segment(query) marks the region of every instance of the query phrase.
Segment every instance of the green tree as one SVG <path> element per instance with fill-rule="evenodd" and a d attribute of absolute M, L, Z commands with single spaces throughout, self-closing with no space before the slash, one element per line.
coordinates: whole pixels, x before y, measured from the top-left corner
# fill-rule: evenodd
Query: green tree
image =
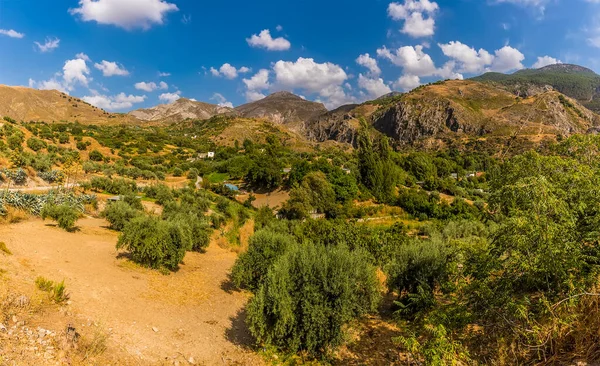
<path fill-rule="evenodd" d="M 248 325 L 252 334 L 261 342 L 275 346 L 287 352 L 305 351 L 314 356 L 325 354 L 344 341 L 344 325 L 364 315 L 376 311 L 380 298 L 380 287 L 373 267 L 361 252 L 351 252 L 343 247 L 328 248 L 307 244 L 293 247 L 276 261 L 258 292 L 248 305 Z"/>

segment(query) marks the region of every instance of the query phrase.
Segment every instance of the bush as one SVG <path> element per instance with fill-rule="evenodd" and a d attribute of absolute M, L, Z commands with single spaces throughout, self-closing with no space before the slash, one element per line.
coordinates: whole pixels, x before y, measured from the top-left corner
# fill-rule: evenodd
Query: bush
<path fill-rule="evenodd" d="M 75 222 L 80 218 L 80 212 L 75 208 L 67 204 L 56 205 L 52 204 L 45 204 L 41 211 L 41 215 L 42 219 L 50 218 L 54 221 L 56 221 L 59 227 L 67 231 L 71 232 L 75 230 Z"/>
<path fill-rule="evenodd" d="M 157 218 L 143 215 L 136 217 L 126 224 L 116 246 L 117 249 L 125 249 L 129 251 L 133 261 L 147 267 L 158 269 L 165 268 L 169 270 L 176 270 L 183 259 L 186 252 L 192 248 L 192 243 L 189 234 L 180 224 L 161 220 Z"/>
<path fill-rule="evenodd" d="M 27 140 L 27 146 L 32 150 L 36 151 L 36 152 L 46 147 L 47 145 L 45 142 L 39 139 L 32 137 Z"/>
<path fill-rule="evenodd" d="M 402 314 L 409 315 L 434 305 L 434 292 L 441 284 L 445 283 L 448 277 L 448 265 L 450 261 L 450 251 L 442 241 L 436 238 L 430 241 L 414 240 L 397 248 L 390 263 L 386 267 L 388 287 L 402 296 L 398 304 Z"/>
<path fill-rule="evenodd" d="M 117 201 L 119 202 L 109 203 L 104 210 L 101 215 L 104 218 L 110 223 L 110 228 L 114 230 L 121 231 L 129 221 L 141 214 L 140 212 L 132 207 L 127 203 L 123 201 Z"/>
<path fill-rule="evenodd" d="M 183 176 L 183 170 L 177 167 L 173 170 L 173 176 L 175 177 L 179 177 Z"/>
<path fill-rule="evenodd" d="M 144 193 L 145 193 L 147 197 L 156 199 L 156 203 L 160 205 L 164 205 L 169 202 L 174 200 L 174 196 L 172 190 L 164 184 L 156 184 L 154 185 L 148 186 L 144 189 Z"/>
<path fill-rule="evenodd" d="M 98 150 L 92 150 L 89 154 L 89 159 L 92 161 L 100 162 L 101 161 L 105 158 L 104 157 Z"/>
<path fill-rule="evenodd" d="M 305 351 L 314 356 L 322 355 L 342 343 L 344 336 L 343 327 L 360 316 L 376 311 L 381 296 L 379 283 L 374 268 L 361 252 L 350 252 L 345 247 L 327 248 L 310 244 L 292 247 L 288 252 L 278 259 L 268 274 L 266 280 L 248 306 L 248 325 L 251 333 L 258 341 L 275 346 L 287 352 Z"/>
<path fill-rule="evenodd" d="M 249 243 L 248 251 L 240 255 L 232 269 L 232 280 L 235 286 L 239 288 L 245 288 L 254 291 L 258 290 L 259 286 L 263 283 L 270 268 L 277 259 L 290 248 L 297 245 L 295 238 L 287 234 L 275 233 L 265 229 L 257 232 L 250 238 Z"/>

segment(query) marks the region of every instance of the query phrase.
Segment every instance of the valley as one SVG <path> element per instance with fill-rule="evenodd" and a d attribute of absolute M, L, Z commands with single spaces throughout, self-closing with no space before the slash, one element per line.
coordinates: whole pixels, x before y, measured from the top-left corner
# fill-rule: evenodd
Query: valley
<path fill-rule="evenodd" d="M 530 88 L 525 96 L 504 83 L 472 80 L 441 81 L 328 111 L 324 105 L 283 91 L 235 108 L 181 98 L 173 102 L 123 114 L 109 113 L 60 92 L 0 86 L 0 364 L 213 365 L 293 365 L 522 364 L 597 362 L 597 348 L 597 286 L 600 200 L 600 117 L 564 85 Z M 580 69 L 562 66 L 579 76 Z"/>

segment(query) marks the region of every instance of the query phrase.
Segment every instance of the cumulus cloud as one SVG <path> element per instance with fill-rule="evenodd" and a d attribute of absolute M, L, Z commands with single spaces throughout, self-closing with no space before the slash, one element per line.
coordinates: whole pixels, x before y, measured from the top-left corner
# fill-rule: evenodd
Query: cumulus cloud
<path fill-rule="evenodd" d="M 320 63 L 315 62 L 313 58 L 304 58 L 300 57 L 294 62 L 281 60 L 275 63 L 273 67 L 275 78 L 274 87 L 279 90 L 301 90 L 309 94 L 318 94 L 318 100 L 324 103 L 327 108 L 334 108 L 343 104 L 355 102 L 357 99 L 347 94 L 342 86 L 348 78 L 346 72 L 339 66 L 330 62 Z"/>
<path fill-rule="evenodd" d="M 419 77 L 415 75 L 408 75 L 408 74 L 400 77 L 394 84 L 395 87 L 402 90 L 407 92 L 421 85 L 421 82 Z"/>
<path fill-rule="evenodd" d="M 252 90 L 249 90 L 245 92 L 246 99 L 248 102 L 252 102 L 260 100 L 265 98 L 267 96 L 266 95 L 260 92 Z"/>
<path fill-rule="evenodd" d="M 389 86 L 385 84 L 384 80 L 381 78 L 372 78 L 362 75 L 364 74 L 359 74 L 358 80 L 358 84 L 359 88 L 363 89 L 366 91 L 368 98 L 375 99 L 380 97 L 391 92 L 392 91 Z"/>
<path fill-rule="evenodd" d="M 130 73 L 121 65 L 119 65 L 115 62 L 111 62 L 104 60 L 100 63 L 93 64 L 95 68 L 102 71 L 103 76 L 107 77 L 116 76 L 126 76 Z"/>
<path fill-rule="evenodd" d="M 243 81 L 246 86 L 248 90 L 254 90 L 252 91 L 260 90 L 264 90 L 270 88 L 271 84 L 269 82 L 269 78 L 270 72 L 266 69 L 261 69 L 253 76 L 249 79 L 243 79 Z"/>
<path fill-rule="evenodd" d="M 222 107 L 226 107 L 233 108 L 233 104 L 226 99 L 222 94 L 218 93 L 214 93 L 210 100 L 212 100 L 216 101 L 218 105 Z"/>
<path fill-rule="evenodd" d="M 177 91 L 173 93 L 164 93 L 159 96 L 159 100 L 160 100 L 169 104 L 174 102 L 181 98 L 181 92 L 179 91 Z"/>
<path fill-rule="evenodd" d="M 116 111 L 128 109 L 132 108 L 134 104 L 141 103 L 145 101 L 146 97 L 145 95 L 140 96 L 130 95 L 126 95 L 125 93 L 121 93 L 113 96 L 110 96 L 97 94 L 89 96 L 84 96 L 82 99 L 90 104 L 103 109 L 111 111 Z"/>
<path fill-rule="evenodd" d="M 388 14 L 392 19 L 405 22 L 401 31 L 401 32 L 415 38 L 432 36 L 435 32 L 435 20 L 434 18 L 439 8 L 438 4 L 429 0 L 406 0 L 402 3 L 394 2 L 389 4 L 388 9 Z"/>
<path fill-rule="evenodd" d="M 369 71 L 370 75 L 375 76 L 377 76 L 381 74 L 381 70 L 378 65 L 377 60 L 371 57 L 370 57 L 369 53 L 368 53 L 360 55 L 356 60 L 356 63 L 362 66 L 367 68 Z"/>
<path fill-rule="evenodd" d="M 210 70 L 211 74 L 216 77 L 224 77 L 231 80 L 237 78 L 239 74 L 243 73 L 247 73 L 251 71 L 251 69 L 247 67 L 243 66 L 238 69 L 228 63 L 224 63 L 218 70 L 211 66 Z"/>
<path fill-rule="evenodd" d="M 250 38 L 246 39 L 248 43 L 251 47 L 262 48 L 266 49 L 270 51 L 280 51 L 289 50 L 292 44 L 286 39 L 282 37 L 274 38 L 271 35 L 269 30 L 266 29 L 261 31 L 258 35 L 254 34 Z"/>
<path fill-rule="evenodd" d="M 43 44 L 39 42 L 34 42 L 34 43 L 38 48 L 39 51 L 43 53 L 50 52 L 59 47 L 60 39 L 56 38 L 46 38 L 45 42 Z"/>
<path fill-rule="evenodd" d="M 407 46 L 401 47 L 394 51 L 387 49 L 385 46 L 377 50 L 377 54 L 379 57 L 387 59 L 397 66 L 402 67 L 405 73 L 418 76 L 431 76 L 436 75 L 437 69 L 432 58 L 423 51 L 423 45 L 418 45 L 416 46 Z"/>
<path fill-rule="evenodd" d="M 452 41 L 447 44 L 438 44 L 445 56 L 446 56 L 455 60 L 459 63 L 459 71 L 466 73 L 477 73 L 483 71 L 487 65 L 489 65 L 493 62 L 494 56 L 487 51 L 483 49 L 477 51 L 473 48 L 466 45 L 458 41 Z"/>
<path fill-rule="evenodd" d="M 141 82 L 134 84 L 134 87 L 138 90 L 142 90 L 148 92 L 152 92 L 156 90 L 167 90 L 168 88 L 168 84 L 163 81 L 161 81 L 161 82 L 157 84 L 154 82 Z"/>
<path fill-rule="evenodd" d="M 146 30 L 153 25 L 162 25 L 166 16 L 169 12 L 174 12 L 179 10 L 177 6 L 164 0 L 80 0 L 78 8 L 68 9 L 72 15 L 78 16 L 84 21 L 94 21 L 99 24 L 110 25 L 114 25 L 129 30 L 139 28 Z"/>
<path fill-rule="evenodd" d="M 21 39 L 25 37 L 25 34 L 21 33 L 18 32 L 12 29 L 8 30 L 4 29 L 0 29 L 0 35 L 4 35 L 12 38 L 16 38 Z"/>
<path fill-rule="evenodd" d="M 73 85 L 79 84 L 88 87 L 88 75 L 90 74 L 90 70 L 87 65 L 84 59 L 76 58 L 78 59 L 68 60 L 63 67 L 63 77 L 67 90 L 71 90 Z"/>
<path fill-rule="evenodd" d="M 300 58 L 295 62 L 281 60 L 275 63 L 273 69 L 278 86 L 282 88 L 296 89 L 296 88 L 304 90 L 310 93 L 318 93 L 327 88 L 333 86 L 341 85 L 349 78 L 345 71 L 339 66 L 329 62 L 321 63 L 317 63 L 311 58 Z"/>
<path fill-rule="evenodd" d="M 532 65 L 532 68 L 537 69 L 542 68 L 546 66 L 557 64 L 562 64 L 562 61 L 558 59 L 548 56 L 544 56 L 542 57 L 538 57 L 536 62 Z"/>
<path fill-rule="evenodd" d="M 89 76 L 90 72 L 85 59 L 80 57 L 66 61 L 61 72 L 57 72 L 54 77 L 48 80 L 37 82 L 33 79 L 29 79 L 29 87 L 45 90 L 52 90 L 54 89 L 66 92 L 72 91 L 78 84 L 87 88 L 89 81 L 93 80 Z"/>
<path fill-rule="evenodd" d="M 504 47 L 495 51 L 495 57 L 490 68 L 491 71 L 501 72 L 505 72 L 515 70 L 519 70 L 524 68 L 522 62 L 526 57 L 518 50 L 509 46 Z"/>
<path fill-rule="evenodd" d="M 515 48 L 509 46 L 505 46 L 497 50 L 492 54 L 484 49 L 477 50 L 462 43 L 457 41 L 453 41 L 446 44 L 438 44 L 444 55 L 450 58 L 457 63 L 458 72 L 471 73 L 479 73 L 485 71 L 505 72 L 524 68 L 522 62 L 525 57 L 520 51 Z"/>
<path fill-rule="evenodd" d="M 91 60 L 87 54 L 83 53 L 78 53 L 77 55 L 76 53 L 76 58 L 85 60 L 87 62 L 91 62 Z"/>

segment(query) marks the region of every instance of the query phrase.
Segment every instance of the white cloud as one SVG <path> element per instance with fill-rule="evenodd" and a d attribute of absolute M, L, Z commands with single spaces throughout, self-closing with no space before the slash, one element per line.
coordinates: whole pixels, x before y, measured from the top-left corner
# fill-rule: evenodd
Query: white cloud
<path fill-rule="evenodd" d="M 305 58 L 299 57 L 296 62 L 286 61 L 279 60 L 273 67 L 273 71 L 275 75 L 275 82 L 274 87 L 280 90 L 284 89 L 291 90 L 299 89 L 309 94 L 317 94 L 323 99 L 322 102 L 329 108 L 335 108 L 342 104 L 354 102 L 355 98 L 346 94 L 342 86 L 348 78 L 346 72 L 339 66 L 335 64 L 327 62 L 323 63 L 317 63 L 311 58 Z"/>
<path fill-rule="evenodd" d="M 44 53 L 53 51 L 55 49 L 59 47 L 60 39 L 56 38 L 46 38 L 45 42 L 43 44 L 39 42 L 34 42 L 37 46 L 40 52 Z"/>
<path fill-rule="evenodd" d="M 76 58 L 78 59 L 68 60 L 63 67 L 63 79 L 67 90 L 71 90 L 75 84 L 80 84 L 86 87 L 88 86 L 88 82 L 90 79 L 86 76 L 90 74 L 90 69 L 88 68 L 85 60 L 80 58 Z"/>
<path fill-rule="evenodd" d="M 467 73 L 479 73 L 485 71 L 505 72 L 524 68 L 522 62 L 525 57 L 518 49 L 509 46 L 505 46 L 497 50 L 492 54 L 484 49 L 477 50 L 462 43 L 457 41 L 453 41 L 446 44 L 439 44 L 439 46 L 447 57 L 458 63 L 457 71 Z"/>
<path fill-rule="evenodd" d="M 329 62 L 323 63 L 317 63 L 311 58 L 304 58 L 300 57 L 296 62 L 285 61 L 281 61 L 276 62 L 273 68 L 278 86 L 284 88 L 296 89 L 297 88 L 302 89 L 310 93 L 319 93 L 326 88 L 343 84 L 349 78 L 345 71 L 339 66 Z"/>
<path fill-rule="evenodd" d="M 110 96 L 102 95 L 98 94 L 90 96 L 85 96 L 81 99 L 97 107 L 107 110 L 112 111 L 123 110 L 128 109 L 133 107 L 133 104 L 140 103 L 144 102 L 146 98 L 145 94 L 141 96 L 127 95 L 125 93 L 121 93 L 114 96 Z"/>
<path fill-rule="evenodd" d="M 218 70 L 211 66 L 210 70 L 211 74 L 216 77 L 220 77 L 222 76 L 230 80 L 237 78 L 240 73 L 247 73 L 251 71 L 251 69 L 247 67 L 243 66 L 238 69 L 228 63 L 224 63 Z"/>
<path fill-rule="evenodd" d="M 255 34 L 246 40 L 251 47 L 263 48 L 271 51 L 282 51 L 290 49 L 291 44 L 286 38 L 280 37 L 274 39 L 271 35 L 269 30 L 267 29 L 261 31 L 258 35 Z"/>
<path fill-rule="evenodd" d="M 158 75 L 160 77 L 167 77 L 171 76 L 171 73 L 165 72 L 159 72 Z"/>
<path fill-rule="evenodd" d="M 251 90 L 249 90 L 245 92 L 246 99 L 248 102 L 252 102 L 260 100 L 265 98 L 267 96 L 266 95 L 260 92 L 255 91 Z"/>
<path fill-rule="evenodd" d="M 159 89 L 164 90 L 168 89 L 168 84 L 163 81 L 161 81 L 161 82 L 157 84 L 154 82 L 145 83 L 147 82 L 141 82 L 134 84 L 134 87 L 138 90 L 142 90 L 148 92 L 152 92 Z"/>
<path fill-rule="evenodd" d="M 2 29 L 0 29 L 0 35 L 4 35 L 12 38 L 16 38 L 21 39 L 25 37 L 25 34 L 21 33 L 18 32 L 12 29 L 8 30 Z"/>
<path fill-rule="evenodd" d="M 458 41 L 452 41 L 447 44 L 438 44 L 445 56 L 455 60 L 459 63 L 459 71 L 466 73 L 478 73 L 483 71 L 487 65 L 489 65 L 493 62 L 494 56 L 484 49 L 476 50 Z"/>
<path fill-rule="evenodd" d="M 562 64 L 562 61 L 552 57 L 548 56 L 544 56 L 542 57 L 538 57 L 536 63 L 532 64 L 532 68 L 537 69 L 542 68 L 546 66 L 557 64 Z"/>
<path fill-rule="evenodd" d="M 359 56 L 356 60 L 357 64 L 367 68 L 368 69 L 371 76 L 377 76 L 381 74 L 381 70 L 377 64 L 377 60 L 373 58 L 367 53 Z"/>
<path fill-rule="evenodd" d="M 87 88 L 89 81 L 93 80 L 87 76 L 91 73 L 88 67 L 84 58 L 79 57 L 74 59 L 65 61 L 62 72 L 57 72 L 54 77 L 48 80 L 37 82 L 33 79 L 29 79 L 29 87 L 45 90 L 49 90 L 56 89 L 65 92 L 72 91 L 76 85 L 81 85 Z"/>
<path fill-rule="evenodd" d="M 394 86 L 406 92 L 411 90 L 421 85 L 420 78 L 418 77 L 419 76 L 406 74 L 406 75 L 401 76 L 394 84 Z"/>
<path fill-rule="evenodd" d="M 364 74 L 359 74 L 358 81 L 358 86 L 366 91 L 369 98 L 375 99 L 381 96 L 389 93 L 392 91 L 382 78 L 372 78 L 362 75 Z"/>
<path fill-rule="evenodd" d="M 222 94 L 218 93 L 214 93 L 212 97 L 209 99 L 216 101 L 218 105 L 222 107 L 226 107 L 233 108 L 233 104 L 226 99 Z"/>
<path fill-rule="evenodd" d="M 146 30 L 155 24 L 162 25 L 167 13 L 179 10 L 177 6 L 164 0 L 80 0 L 78 8 L 68 9 L 72 15 L 77 15 L 84 21 L 95 21 L 100 24 L 113 25 L 129 30 L 136 28 L 140 28 Z"/>
<path fill-rule="evenodd" d="M 160 100 L 167 103 L 172 103 L 176 101 L 181 98 L 181 92 L 179 91 L 172 93 L 164 93 L 159 96 L 159 100 Z"/>
<path fill-rule="evenodd" d="M 87 62 L 91 62 L 91 60 L 88 55 L 87 55 L 84 53 L 78 53 L 77 55 L 76 53 L 76 58 L 85 60 Z"/>
<path fill-rule="evenodd" d="M 281 32 L 283 30 L 283 26 L 279 25 L 277 25 L 276 28 L 277 31 Z"/>
<path fill-rule="evenodd" d="M 119 65 L 115 62 L 111 62 L 104 60 L 100 63 L 93 64 L 95 68 L 102 71 L 103 76 L 107 77 L 116 76 L 126 76 L 130 73 L 121 65 Z"/>
<path fill-rule="evenodd" d="M 388 7 L 388 14 L 392 19 L 405 22 L 401 31 L 401 32 L 415 38 L 432 36 L 435 32 L 435 20 L 434 18 L 439 8 L 438 4 L 429 0 L 405 0 L 404 4 L 396 2 L 390 3 Z"/>
<path fill-rule="evenodd" d="M 377 50 L 377 56 L 388 59 L 394 64 L 403 68 L 405 73 L 418 76 L 431 76 L 436 75 L 437 71 L 433 59 L 423 51 L 423 45 L 419 45 L 415 46 L 406 46 L 398 48 L 397 50 L 392 52 L 384 46 L 384 47 Z"/>
<path fill-rule="evenodd" d="M 504 47 L 495 51 L 495 57 L 490 68 L 491 71 L 501 72 L 505 72 L 515 70 L 519 70 L 524 68 L 522 62 L 526 57 L 518 50 L 509 46 Z"/>
<path fill-rule="evenodd" d="M 271 85 L 269 82 L 269 78 L 270 72 L 266 69 L 261 69 L 253 76 L 249 79 L 243 79 L 244 84 L 246 85 L 247 89 L 252 91 L 269 89 Z"/>

